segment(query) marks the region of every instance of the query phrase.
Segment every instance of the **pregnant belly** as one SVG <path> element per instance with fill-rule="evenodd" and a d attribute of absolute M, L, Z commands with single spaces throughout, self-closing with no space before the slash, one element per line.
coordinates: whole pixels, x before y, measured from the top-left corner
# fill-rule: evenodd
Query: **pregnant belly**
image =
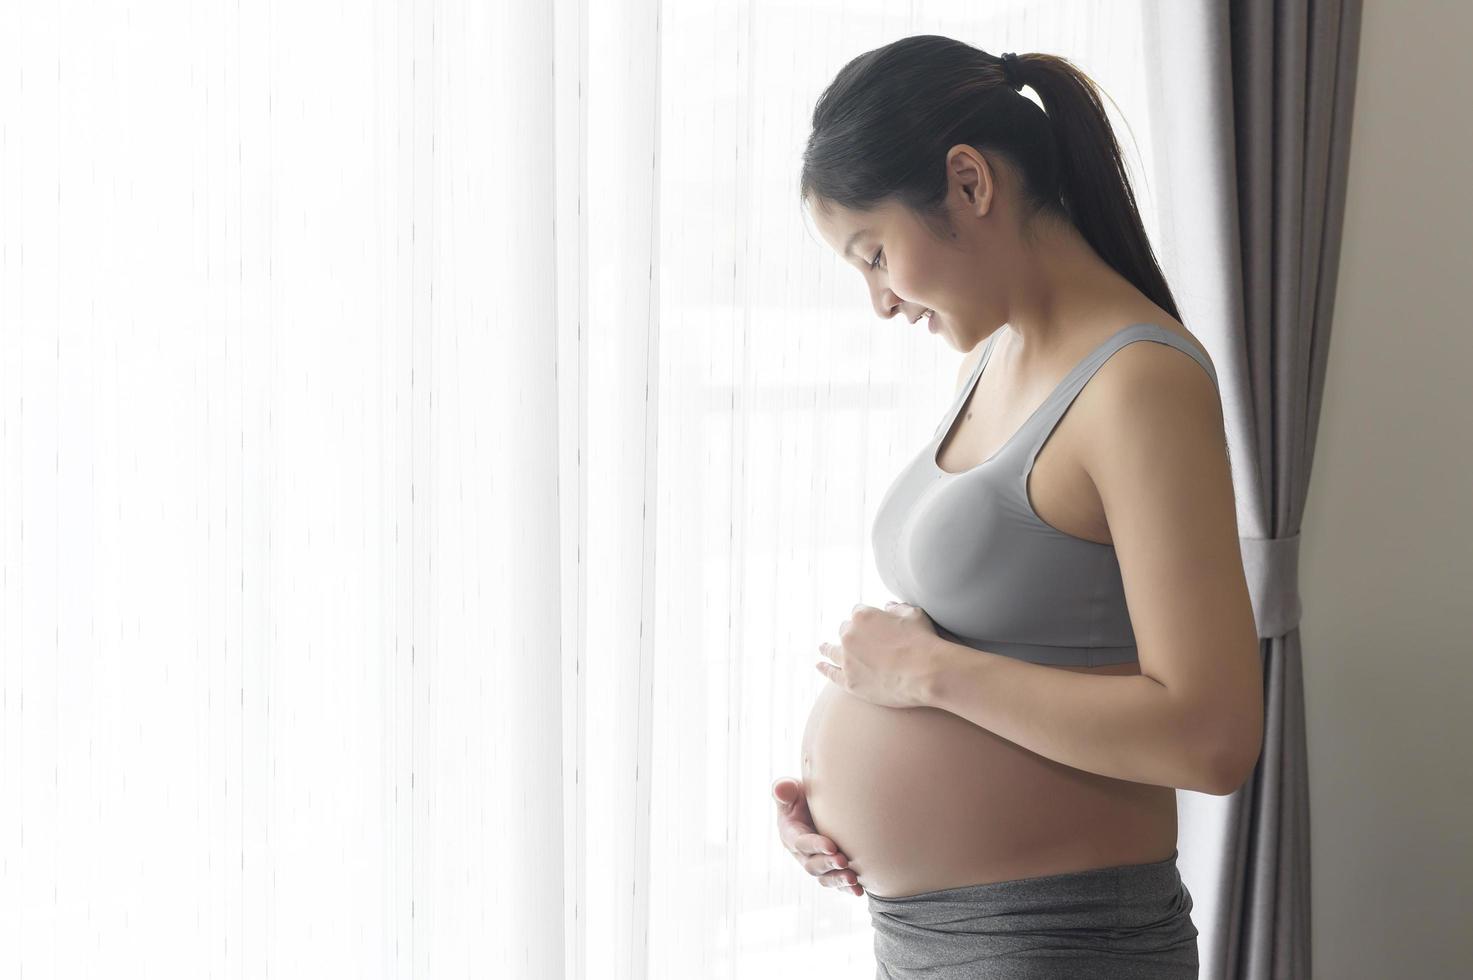
<path fill-rule="evenodd" d="M 802 744 L 802 770 L 815 830 L 835 840 L 866 891 L 889 898 L 956 886 L 1168 859 L 1177 845 L 1175 789 L 1106 777 L 1060 764 L 997 736 L 953 714 L 934 708 L 897 709 L 873 705 L 826 683 L 810 713 Z"/>

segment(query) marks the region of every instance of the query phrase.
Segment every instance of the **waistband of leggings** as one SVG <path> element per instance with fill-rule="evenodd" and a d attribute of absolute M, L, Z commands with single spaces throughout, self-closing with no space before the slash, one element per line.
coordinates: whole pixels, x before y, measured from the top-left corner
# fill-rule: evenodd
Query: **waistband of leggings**
<path fill-rule="evenodd" d="M 1118 889 L 1128 888 L 1135 892 L 1170 891 L 1182 886 L 1177 863 L 1179 851 L 1175 849 L 1169 857 L 1157 862 L 1123 865 L 959 886 L 891 898 L 865 891 L 870 904 L 882 908 L 957 901 L 972 903 L 1007 899 L 1018 895 L 1041 896 L 1064 892 L 1077 897 L 1081 891 L 1097 894 L 1103 898 L 1113 897 Z"/>

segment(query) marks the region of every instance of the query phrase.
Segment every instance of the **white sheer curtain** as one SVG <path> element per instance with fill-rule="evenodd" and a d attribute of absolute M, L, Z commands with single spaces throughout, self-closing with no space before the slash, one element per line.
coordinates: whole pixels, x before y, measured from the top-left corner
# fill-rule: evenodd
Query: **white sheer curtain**
<path fill-rule="evenodd" d="M 826 681 L 811 666 L 854 602 L 884 603 L 867 542 L 878 496 L 950 400 L 958 351 L 874 317 L 858 277 L 812 234 L 796 201 L 798 162 L 814 99 L 848 58 L 910 33 L 948 33 L 993 52 L 1052 50 L 1080 62 L 1111 94 L 1149 228 L 1156 224 L 1139 4 L 800 2 L 318 2 L 7 5 L 0 10 L 0 975 L 37 977 L 290 977 L 763 978 L 864 975 L 872 963 L 864 899 L 820 888 L 777 843 L 769 785 L 793 773 L 808 705 Z"/>

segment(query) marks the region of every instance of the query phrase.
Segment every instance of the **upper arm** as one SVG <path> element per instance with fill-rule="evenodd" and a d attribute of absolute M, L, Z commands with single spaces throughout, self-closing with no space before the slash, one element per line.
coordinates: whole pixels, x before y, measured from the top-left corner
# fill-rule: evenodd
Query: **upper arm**
<path fill-rule="evenodd" d="M 1158 342 L 1128 343 L 1108 359 L 1081 393 L 1090 397 L 1089 438 L 1082 440 L 1085 466 L 1101 498 L 1122 577 L 1141 670 L 1177 696 L 1187 707 L 1226 781 L 1251 772 L 1261 747 L 1263 721 L 1261 664 L 1258 637 L 1241 558 L 1232 482 L 1219 394 L 1207 373 L 1187 353 Z"/>

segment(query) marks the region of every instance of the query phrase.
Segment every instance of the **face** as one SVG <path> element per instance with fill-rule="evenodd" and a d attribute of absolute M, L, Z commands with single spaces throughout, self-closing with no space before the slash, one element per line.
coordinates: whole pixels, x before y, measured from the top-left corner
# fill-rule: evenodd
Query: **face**
<path fill-rule="evenodd" d="M 877 315 L 888 320 L 899 313 L 907 327 L 915 320 L 915 329 L 926 329 L 925 310 L 933 311 L 929 327 L 959 350 L 968 351 L 1006 321 L 1003 291 L 1016 238 L 997 190 L 992 163 L 971 147 L 961 143 L 949 152 L 947 166 L 949 185 L 947 203 L 952 225 L 949 240 L 941 241 L 906 208 L 893 202 L 862 212 L 816 202 L 811 211 L 815 225 L 827 244 L 862 275 Z"/>

